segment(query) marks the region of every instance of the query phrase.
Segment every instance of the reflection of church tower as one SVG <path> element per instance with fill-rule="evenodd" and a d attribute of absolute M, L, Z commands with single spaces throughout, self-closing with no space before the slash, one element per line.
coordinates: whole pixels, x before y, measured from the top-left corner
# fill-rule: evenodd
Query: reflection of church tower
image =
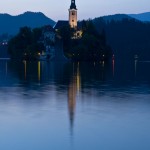
<path fill-rule="evenodd" d="M 80 78 L 79 63 L 76 67 L 73 63 L 73 76 L 71 81 L 69 85 L 68 92 L 68 104 L 69 114 L 70 120 L 71 130 L 71 134 L 73 134 L 73 132 L 74 118 L 75 114 L 76 100 L 77 94 L 80 90 L 81 79 Z"/>
<path fill-rule="evenodd" d="M 71 0 L 71 3 L 69 11 L 69 24 L 71 28 L 76 28 L 77 26 L 77 11 L 76 7 L 75 0 Z"/>
<path fill-rule="evenodd" d="M 70 83 L 68 91 L 68 103 L 69 115 L 70 119 L 71 131 L 72 132 L 74 122 L 75 108 L 76 104 L 76 100 L 77 88 L 76 82 L 73 78 L 73 81 Z"/>

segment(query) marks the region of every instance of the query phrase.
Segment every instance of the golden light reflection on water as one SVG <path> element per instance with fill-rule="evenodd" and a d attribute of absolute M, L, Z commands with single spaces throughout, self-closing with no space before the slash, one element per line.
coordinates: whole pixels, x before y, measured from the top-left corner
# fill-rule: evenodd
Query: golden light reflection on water
<path fill-rule="evenodd" d="M 77 87 L 77 91 L 79 92 L 81 88 L 81 82 L 80 69 L 80 64 L 78 62 L 77 71 L 76 77 Z"/>
<path fill-rule="evenodd" d="M 73 128 L 74 118 L 76 106 L 76 101 L 77 93 L 79 93 L 81 89 L 81 83 L 80 68 L 80 64 L 78 63 L 76 67 L 74 63 L 73 66 L 73 74 L 70 82 L 68 88 L 68 106 L 70 121 L 71 130 L 71 134 L 73 134 L 72 131 L 73 133 Z"/>
<path fill-rule="evenodd" d="M 38 61 L 38 81 L 42 80 L 41 79 L 41 63 L 42 62 Z"/>

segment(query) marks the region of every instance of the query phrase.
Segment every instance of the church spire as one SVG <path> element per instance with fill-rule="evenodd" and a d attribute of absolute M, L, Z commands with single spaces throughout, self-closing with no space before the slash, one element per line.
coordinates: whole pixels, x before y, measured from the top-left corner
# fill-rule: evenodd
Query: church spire
<path fill-rule="evenodd" d="M 71 28 L 77 28 L 77 10 L 75 2 L 75 0 L 71 0 L 71 3 L 69 11 L 69 24 Z"/>
<path fill-rule="evenodd" d="M 75 0 L 71 0 L 70 10 L 71 9 L 76 9 L 76 7 Z"/>

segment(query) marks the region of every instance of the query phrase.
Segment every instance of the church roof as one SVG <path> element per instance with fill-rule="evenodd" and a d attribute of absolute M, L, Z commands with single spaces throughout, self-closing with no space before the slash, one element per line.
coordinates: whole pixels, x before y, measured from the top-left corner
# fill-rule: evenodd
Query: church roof
<path fill-rule="evenodd" d="M 69 21 L 63 20 L 59 20 L 54 26 L 53 28 L 56 30 L 57 29 L 59 29 L 65 26 L 68 26 L 69 25 Z M 82 22 L 77 22 L 77 27 L 79 30 L 82 29 Z"/>
<path fill-rule="evenodd" d="M 69 21 L 61 20 L 60 20 L 55 24 L 54 29 L 59 29 L 65 26 L 68 26 L 69 25 Z"/>

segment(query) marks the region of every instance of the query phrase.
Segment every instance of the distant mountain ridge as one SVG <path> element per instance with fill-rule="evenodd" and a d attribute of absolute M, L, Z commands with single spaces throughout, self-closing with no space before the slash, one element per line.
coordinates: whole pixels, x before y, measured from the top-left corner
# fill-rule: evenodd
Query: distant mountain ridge
<path fill-rule="evenodd" d="M 6 33 L 13 35 L 15 34 L 19 31 L 20 27 L 22 27 L 27 26 L 32 28 L 39 27 L 46 25 L 49 25 L 54 26 L 55 22 L 55 21 L 49 18 L 42 13 L 40 12 L 26 12 L 24 13 L 16 16 L 12 16 L 8 14 L 0 14 L 0 35 Z"/>
<path fill-rule="evenodd" d="M 120 21 L 125 18 L 130 19 L 131 19 L 133 18 L 125 14 L 115 14 L 113 15 L 103 16 L 102 18 L 106 21 L 112 21 L 110 20 Z"/>
<path fill-rule="evenodd" d="M 27 26 L 33 28 L 40 27 L 45 25 L 49 25 L 53 26 L 55 25 L 55 21 L 49 18 L 42 13 L 40 12 L 29 12 L 29 11 L 22 14 L 15 16 L 14 16 L 7 14 L 0 14 L 0 35 L 6 33 L 10 34 L 8 35 L 13 35 L 17 34 L 21 26 L 22 27 Z M 102 16 L 94 19 L 98 19 L 102 17 L 105 21 L 112 21 L 110 20 L 120 21 L 125 18 L 130 19 L 134 18 L 135 19 L 144 22 L 150 22 L 150 12 L 145 12 L 147 13 L 133 14 L 117 14 L 105 16 Z"/>
<path fill-rule="evenodd" d="M 146 12 L 144 13 L 135 14 L 131 14 L 127 15 L 138 20 L 145 22 L 150 22 L 150 12 Z"/>
<path fill-rule="evenodd" d="M 129 19 L 133 19 L 131 18 L 144 22 L 150 22 L 150 12 L 144 12 L 146 13 L 132 14 L 117 14 L 104 16 L 100 16 L 106 21 L 112 21 L 110 20 L 120 21 L 125 18 Z M 98 18 L 100 18 L 99 16 Z M 96 17 L 95 19 L 97 19 Z"/>

